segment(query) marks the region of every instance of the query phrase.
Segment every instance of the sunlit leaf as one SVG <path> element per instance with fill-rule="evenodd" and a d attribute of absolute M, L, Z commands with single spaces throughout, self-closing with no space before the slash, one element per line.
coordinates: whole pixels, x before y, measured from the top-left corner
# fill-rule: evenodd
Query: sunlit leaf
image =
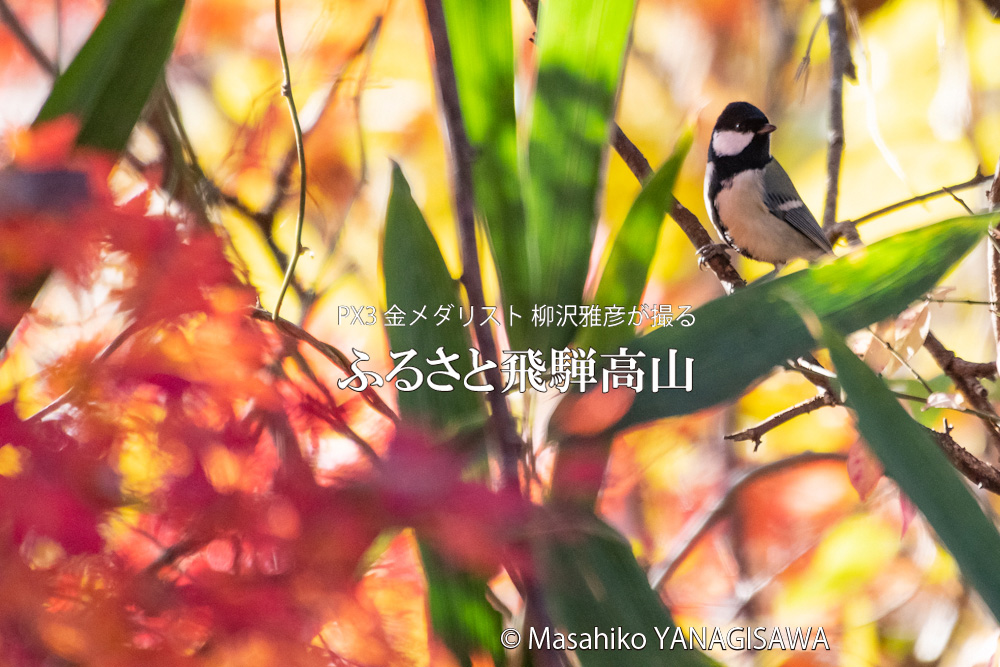
<path fill-rule="evenodd" d="M 647 283 L 662 223 L 673 202 L 672 190 L 694 137 L 689 128 L 677 142 L 671 155 L 644 187 L 633 203 L 616 237 L 592 302 L 603 307 L 618 305 L 627 308 L 640 302 Z M 605 352 L 632 337 L 631 327 L 589 327 L 581 329 L 578 342 L 581 347 L 593 347 Z"/>
<path fill-rule="evenodd" d="M 408 365 L 418 370 L 422 377 L 420 386 L 412 391 L 399 391 L 399 404 L 404 416 L 437 428 L 455 428 L 483 421 L 485 410 L 480 394 L 466 389 L 462 383 L 472 369 L 469 351 L 470 341 L 468 331 L 455 316 L 439 324 L 432 315 L 439 306 L 453 306 L 456 312 L 460 302 L 457 283 L 450 275 L 436 242 L 410 193 L 410 189 L 399 167 L 394 165 L 392 187 L 388 205 L 382 254 L 387 308 L 397 307 L 407 315 L 402 325 L 386 327 L 391 349 L 395 354 L 413 350 L 417 353 Z M 443 370 L 443 366 L 433 366 L 425 360 L 437 358 L 437 349 L 442 349 L 446 355 L 460 354 L 453 364 L 461 379 L 438 378 L 435 382 L 456 387 L 450 392 L 435 390 L 428 382 L 429 374 Z M 401 372 L 399 377 L 415 385 L 418 377 L 412 372 Z M 426 319 L 413 323 L 414 313 L 425 309 Z"/>
<path fill-rule="evenodd" d="M 665 378 L 671 349 L 677 349 L 677 375 L 683 374 L 682 358 L 693 358 L 693 390 L 645 390 L 636 394 L 634 404 L 619 426 L 623 427 L 658 418 L 689 413 L 738 396 L 749 384 L 780 363 L 807 353 L 816 346 L 795 308 L 805 307 L 842 331 L 853 331 L 898 313 L 932 287 L 982 238 L 987 225 L 995 217 L 985 215 L 958 218 L 897 235 L 831 262 L 750 287 L 711 302 L 693 312 L 696 323 L 689 327 L 661 328 L 635 340 L 628 350 L 646 354 L 647 368 L 651 359 L 661 358 L 660 374 Z"/>
<path fill-rule="evenodd" d="M 510 3 L 502 0 L 484 0 L 473 2 L 462 0 L 445 0 L 443 4 L 465 128 L 474 154 L 473 171 L 477 208 L 488 229 L 505 300 L 519 312 L 530 310 L 528 274 L 524 257 L 527 246 L 524 213 L 520 187 L 514 101 L 514 51 Z M 524 328 L 514 327 L 510 332 L 516 348 Z"/>
<path fill-rule="evenodd" d="M 554 305 L 581 304 L 598 216 L 597 199 L 600 189 L 603 161 L 634 8 L 634 0 L 550 0 L 540 4 L 537 35 L 538 71 L 529 145 L 529 184 L 526 190 L 528 219 L 528 240 L 527 253 L 534 304 Z M 573 334 L 571 325 L 554 328 L 538 328 L 529 335 L 534 347 L 544 349 L 564 346 Z"/>
<path fill-rule="evenodd" d="M 473 656 L 478 653 L 490 654 L 497 666 L 505 663 L 505 653 L 500 641 L 503 624 L 500 614 L 490 606 L 486 596 L 488 585 L 484 578 L 449 567 L 426 543 L 421 542 L 421 556 L 428 587 L 428 601 L 431 620 L 434 630 L 445 642 L 463 666 L 471 667 Z"/>
<path fill-rule="evenodd" d="M 66 114 L 73 114 L 82 122 L 78 142 L 84 145 L 116 151 L 124 149 L 132 130 L 157 82 L 161 80 L 164 66 L 172 51 L 174 38 L 184 6 L 184 0 L 116 0 L 110 4 L 104 16 L 72 62 L 57 80 L 36 121 L 41 122 Z"/>
<path fill-rule="evenodd" d="M 828 349 L 846 395 L 846 404 L 855 412 L 858 426 L 873 453 L 881 460 L 886 472 L 924 515 L 955 559 L 963 575 L 979 593 L 996 618 L 1000 618 L 1000 575 L 995 565 L 995 554 L 1000 552 L 1000 533 L 986 516 L 962 479 L 926 430 L 911 418 L 881 380 L 847 348 L 829 320 L 825 320 L 821 341 Z"/>

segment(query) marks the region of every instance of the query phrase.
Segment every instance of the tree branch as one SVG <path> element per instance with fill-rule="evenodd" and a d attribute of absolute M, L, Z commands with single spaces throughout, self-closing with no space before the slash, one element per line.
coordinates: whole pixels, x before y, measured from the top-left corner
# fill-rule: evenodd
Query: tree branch
<path fill-rule="evenodd" d="M 451 151 L 455 166 L 455 183 L 454 192 L 463 269 L 462 280 L 471 308 L 484 308 L 485 304 L 476 236 L 472 163 L 472 150 L 465 131 L 443 9 L 441 0 L 424 0 L 434 51 L 434 64 Z M 494 364 L 485 373 L 487 382 L 494 386 L 487 396 L 491 409 L 491 421 L 501 449 L 502 485 L 511 488 L 519 488 L 519 463 L 524 447 L 502 391 L 503 386 L 495 340 L 488 320 L 474 324 L 476 337 L 485 360 Z"/>
<path fill-rule="evenodd" d="M 845 12 L 842 0 L 831 0 L 827 22 L 831 52 L 830 59 L 831 74 L 830 87 L 829 136 L 827 162 L 827 189 L 823 220 L 823 228 L 828 231 L 836 222 L 836 216 L 842 156 L 844 149 L 843 90 L 843 80 L 851 65 Z"/>
<path fill-rule="evenodd" d="M 830 229 L 828 234 L 832 236 L 832 241 L 836 241 L 842 233 L 842 229 L 848 226 L 857 226 L 876 218 L 905 207 L 931 199 L 943 196 L 993 180 L 994 176 L 980 173 L 978 167 L 976 174 L 970 179 L 954 185 L 944 187 L 891 204 L 852 220 L 840 221 Z"/>
<path fill-rule="evenodd" d="M 1000 470 L 993 466 L 981 460 L 963 447 L 950 435 L 951 427 L 945 422 L 945 432 L 928 429 L 943 452 L 960 473 L 977 486 L 1000 496 Z"/>
<path fill-rule="evenodd" d="M 54 78 L 59 74 L 56 64 L 45 54 L 23 26 L 16 15 L 5 0 L 0 0 L 0 21 L 7 25 L 11 33 L 41 68 L 48 74 Z"/>
<path fill-rule="evenodd" d="M 980 382 L 976 374 L 978 366 L 960 359 L 951 351 L 944 347 L 933 333 L 929 332 L 925 341 L 924 346 L 928 351 L 942 370 L 954 383 L 959 392 L 965 397 L 971 407 L 983 414 L 981 420 L 986 428 L 993 446 L 1000 451 L 1000 426 L 997 422 L 998 417 L 987 397 L 987 391 Z"/>
<path fill-rule="evenodd" d="M 740 441 L 753 441 L 755 452 L 761 443 L 764 434 L 800 415 L 809 413 L 823 407 L 839 405 L 839 401 L 829 392 L 823 391 L 814 397 L 799 403 L 773 415 L 757 425 L 739 432 L 725 436 L 725 440 Z"/>
<path fill-rule="evenodd" d="M 696 216 L 680 203 L 675 196 L 670 214 L 692 244 L 704 257 L 706 262 L 716 275 L 728 293 L 747 285 L 730 261 L 726 252 L 705 252 L 715 246 L 710 236 Z M 614 147 L 640 183 L 644 184 L 652 176 L 653 171 L 643 154 L 616 123 L 613 129 L 612 142 Z"/>
<path fill-rule="evenodd" d="M 989 257 L 988 280 L 990 301 L 994 304 L 991 308 L 992 315 L 991 320 L 994 336 L 996 355 L 996 366 L 1000 371 L 1000 311 L 995 304 L 1000 303 L 1000 249 L 997 242 L 1000 241 L 1000 224 L 991 231 L 993 243 L 988 243 L 987 250 Z M 991 187 L 988 194 L 990 209 L 994 211 L 1000 209 L 1000 158 L 998 160 Z"/>
<path fill-rule="evenodd" d="M 794 467 L 824 461 L 845 462 L 847 457 L 845 453 L 829 453 L 806 452 L 765 464 L 736 474 L 721 497 L 708 509 L 695 518 L 688 522 L 681 537 L 669 556 L 650 568 L 647 576 L 651 586 L 655 591 L 672 576 L 702 538 L 722 519 L 728 514 L 743 489 L 760 479 L 779 473 Z"/>
<path fill-rule="evenodd" d="M 300 178 L 299 187 L 299 200 L 295 231 L 295 240 L 286 271 L 273 312 L 275 322 L 279 317 L 280 309 L 286 292 L 294 277 L 296 267 L 303 250 L 302 238 L 304 225 L 306 199 L 307 177 L 303 135 L 292 90 L 290 69 L 283 32 L 280 0 L 275 0 L 275 23 L 283 76 L 281 92 L 286 99 L 294 132 L 296 152 Z"/>
<path fill-rule="evenodd" d="M 334 346 L 319 340 L 301 327 L 281 317 L 276 318 L 269 312 L 262 308 L 255 308 L 250 313 L 251 318 L 272 323 L 281 334 L 306 343 L 315 349 L 345 373 L 351 375 L 350 362 L 344 354 Z M 395 413 L 378 395 L 370 386 L 360 393 L 364 399 L 375 409 L 393 422 L 398 424 L 399 418 Z"/>

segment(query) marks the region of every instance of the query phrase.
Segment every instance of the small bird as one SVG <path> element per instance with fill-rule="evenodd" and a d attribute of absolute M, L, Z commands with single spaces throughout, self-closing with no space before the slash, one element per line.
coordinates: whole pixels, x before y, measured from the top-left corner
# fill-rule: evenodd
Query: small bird
<path fill-rule="evenodd" d="M 712 222 L 720 236 L 728 245 L 750 259 L 773 264 L 776 272 L 786 263 L 796 258 L 804 258 L 812 262 L 833 250 L 822 229 L 801 199 L 788 175 L 770 153 L 770 135 L 776 128 L 761 110 L 746 102 L 732 102 L 724 109 L 714 127 L 709 148 L 704 188 L 707 209 Z"/>

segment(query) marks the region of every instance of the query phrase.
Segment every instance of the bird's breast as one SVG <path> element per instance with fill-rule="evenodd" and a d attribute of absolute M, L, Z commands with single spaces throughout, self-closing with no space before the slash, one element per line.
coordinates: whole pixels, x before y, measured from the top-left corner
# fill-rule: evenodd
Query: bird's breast
<path fill-rule="evenodd" d="M 754 260 L 778 264 L 802 257 L 812 260 L 817 254 L 817 246 L 786 222 L 772 214 L 763 202 L 763 170 L 746 170 L 725 181 L 716 199 L 719 220 L 731 242 L 740 252 Z"/>

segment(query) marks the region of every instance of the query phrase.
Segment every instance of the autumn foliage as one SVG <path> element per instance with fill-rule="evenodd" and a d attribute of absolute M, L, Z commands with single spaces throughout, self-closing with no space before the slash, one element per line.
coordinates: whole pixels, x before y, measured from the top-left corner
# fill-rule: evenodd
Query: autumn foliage
<path fill-rule="evenodd" d="M 632 0 L 390 0 L 284 1 L 291 83 L 286 88 L 270 0 L 0 0 L 0 667 L 238 666 L 467 667 L 791 665 L 994 667 L 1000 580 L 993 565 L 1000 480 L 996 369 L 982 262 L 988 217 L 985 192 L 998 147 L 996 26 L 980 3 Z M 701 202 L 710 122 L 729 100 L 750 99 L 778 126 L 772 146 L 817 218 L 827 188 L 831 86 L 842 85 L 845 142 L 837 218 L 861 237 L 862 248 L 834 238 L 836 258 L 787 266 L 780 278 L 737 290 L 767 270 L 732 254 L 704 271 L 697 256 L 708 218 Z M 578 392 L 540 361 L 520 391 L 412 391 L 400 383 L 347 388 L 359 350 L 372 377 L 388 375 L 403 350 L 415 350 L 416 364 L 453 351 L 468 370 L 512 350 L 541 361 L 590 349 L 598 378 L 604 353 L 624 348 L 648 361 L 690 360 L 685 382 Z M 831 650 L 660 651 L 654 629 L 824 626 Z M 509 649 L 500 631 L 621 629 L 646 633 L 649 650 L 629 653 Z M 531 311 L 538 305 L 634 313 L 637 319 L 618 327 L 541 322 Z M 833 71 L 828 14 L 840 7 L 854 75 Z M 305 243 L 277 319 L 271 314 L 292 256 L 300 193 Z M 300 192 L 297 144 L 283 91 L 297 99 L 307 186 Z M 475 307 L 496 311 L 493 329 L 464 322 Z M 812 354 L 824 368 L 817 376 L 788 361 Z M 464 317 L 435 324 L 437 307 Z"/>
<path fill-rule="evenodd" d="M 128 324 L 114 339 L 84 338 L 74 342 L 45 376 L 43 394 L 52 400 L 44 409 L 24 418 L 11 394 L 0 408 L 0 657 L 5 665 L 49 664 L 53 655 L 74 663 L 101 665 L 234 664 L 388 664 L 404 653 L 421 650 L 419 638 L 394 635 L 392 618 L 424 614 L 407 537 L 391 539 L 401 527 L 412 527 L 457 565 L 488 575 L 496 570 L 513 528 L 527 517 L 527 507 L 462 478 L 462 467 L 418 433 L 398 432 L 376 464 L 363 458 L 326 476 L 316 475 L 311 457 L 321 437 L 345 429 L 344 415 L 361 408 L 351 391 L 335 397 L 294 368 L 295 348 L 268 322 L 250 318 L 256 295 L 233 269 L 219 235 L 166 215 L 150 215 L 148 191 L 116 204 L 107 186 L 111 158 L 73 149 L 73 121 L 63 120 L 18 135 L 12 171 L 47 188 L 49 178 L 78 177 L 82 186 L 68 206 L 51 207 L 43 194 L 0 218 L 1 248 L 24 250 L 2 265 L 7 298 L 15 302 L 18 286 L 55 272 L 70 290 L 88 288 L 114 270 L 114 318 Z M 29 316 L 14 333 L 17 343 L 27 345 L 47 326 L 41 313 Z M 381 565 L 359 580 L 366 554 Z"/>

